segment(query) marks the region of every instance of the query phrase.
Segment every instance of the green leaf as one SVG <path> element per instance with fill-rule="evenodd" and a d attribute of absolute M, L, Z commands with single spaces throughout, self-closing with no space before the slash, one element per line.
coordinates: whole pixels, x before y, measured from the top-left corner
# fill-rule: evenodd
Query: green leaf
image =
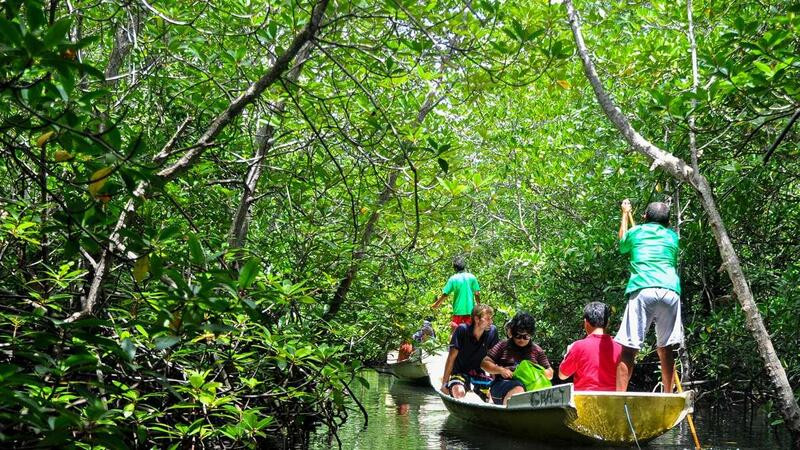
<path fill-rule="evenodd" d="M 126 359 L 131 362 L 135 358 L 136 350 L 136 346 L 130 338 L 126 338 L 121 341 L 120 346 L 122 350 L 124 355 L 126 355 Z"/>
<path fill-rule="evenodd" d="M 154 342 L 156 350 L 162 350 L 171 347 L 180 341 L 180 338 L 177 336 L 168 335 L 166 336 L 162 336 L 155 338 Z"/>
<path fill-rule="evenodd" d="M 19 24 L 8 20 L 4 18 L 0 17 L 0 33 L 6 40 L 11 42 L 16 45 L 20 45 L 22 42 L 22 35 Z"/>
<path fill-rule="evenodd" d="M 296 300 L 299 302 L 303 304 L 312 304 L 316 303 L 316 300 L 310 296 L 304 295 L 305 296 L 301 296 Z"/>
<path fill-rule="evenodd" d="M 447 161 L 442 158 L 437 158 L 437 161 L 439 165 L 443 172 L 448 173 L 449 167 L 449 165 Z"/>
<path fill-rule="evenodd" d="M 76 65 L 82 73 L 85 73 L 93 77 L 98 80 L 104 80 L 105 78 L 103 72 L 92 66 L 88 64 L 81 63 L 77 63 Z"/>
<path fill-rule="evenodd" d="M 201 244 L 196 235 L 193 232 L 189 237 L 188 242 L 191 260 L 195 265 L 201 265 L 205 263 L 205 256 L 203 248 Z"/>
<path fill-rule="evenodd" d="M 81 366 L 86 365 L 95 365 L 97 362 L 97 358 L 91 354 L 85 353 L 69 356 L 64 362 L 65 366 L 70 369 Z"/>
<path fill-rule="evenodd" d="M 133 276 L 136 281 L 139 282 L 143 281 L 146 277 L 149 271 L 150 267 L 150 259 L 148 255 L 144 255 L 138 259 L 134 265 L 133 270 Z"/>
<path fill-rule="evenodd" d="M 757 68 L 767 76 L 767 78 L 772 78 L 773 74 L 774 76 L 774 71 L 771 67 L 766 64 L 759 61 L 755 61 L 754 64 Z"/>
<path fill-rule="evenodd" d="M 180 232 L 182 228 L 179 224 L 173 224 L 160 231 L 159 236 L 159 240 L 166 241 L 175 236 Z"/>
<path fill-rule="evenodd" d="M 272 423 L 274 419 L 272 416 L 268 416 L 263 419 L 262 419 L 257 423 L 255 428 L 257 429 L 261 429 L 266 427 Z"/>
<path fill-rule="evenodd" d="M 72 22 L 71 17 L 63 17 L 55 22 L 51 27 L 49 27 L 43 39 L 44 47 L 53 47 L 57 43 L 63 41 L 69 30 Z"/>
<path fill-rule="evenodd" d="M 189 377 L 189 382 L 192 387 L 196 388 L 200 388 L 205 382 L 205 376 L 203 373 L 193 372 Z"/>
<path fill-rule="evenodd" d="M 260 266 L 260 261 L 256 258 L 251 258 L 244 266 L 241 270 L 239 276 L 238 281 L 238 285 L 240 289 L 248 289 L 255 279 L 258 274 Z"/>
<path fill-rule="evenodd" d="M 44 13 L 41 3 L 35 2 L 31 0 L 26 0 L 26 16 L 28 23 L 28 28 L 32 31 L 40 28 L 46 23 L 46 19 Z"/>
<path fill-rule="evenodd" d="M 203 427 L 203 425 L 205 421 L 206 420 L 202 418 L 194 421 L 190 426 L 186 434 L 188 435 L 192 435 L 197 433 L 200 432 Z"/>
<path fill-rule="evenodd" d="M 149 334 L 141 325 L 137 324 L 134 326 L 137 331 L 142 334 L 145 338 L 149 338 Z"/>
<path fill-rule="evenodd" d="M 365 377 L 360 376 L 356 376 L 355 379 L 356 380 L 366 389 L 370 389 L 370 385 L 368 381 Z"/>

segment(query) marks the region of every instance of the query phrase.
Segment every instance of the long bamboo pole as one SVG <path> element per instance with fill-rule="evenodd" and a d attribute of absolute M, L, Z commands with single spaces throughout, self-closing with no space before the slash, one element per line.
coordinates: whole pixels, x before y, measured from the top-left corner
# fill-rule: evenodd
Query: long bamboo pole
<path fill-rule="evenodd" d="M 687 416 L 688 422 L 693 439 L 695 444 L 695 448 L 699 450 L 701 446 L 696 430 L 693 419 L 693 416 L 690 412 Z M 678 375 L 677 370 L 674 371 L 674 376 L 676 383 L 678 392 L 682 394 L 683 390 L 680 379 Z"/>

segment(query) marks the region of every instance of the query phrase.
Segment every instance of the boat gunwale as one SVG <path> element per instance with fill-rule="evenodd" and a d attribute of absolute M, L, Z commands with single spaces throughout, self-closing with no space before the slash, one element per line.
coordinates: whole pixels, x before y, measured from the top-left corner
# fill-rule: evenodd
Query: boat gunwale
<path fill-rule="evenodd" d="M 392 351 L 387 354 L 385 364 L 387 366 L 393 366 L 411 364 L 417 364 L 422 366 L 426 366 L 426 372 L 427 368 L 425 361 L 426 357 L 431 357 L 431 355 L 424 354 L 420 354 L 413 352 L 408 358 L 398 361 L 396 356 L 398 356 L 396 351 Z"/>
<path fill-rule="evenodd" d="M 399 380 L 417 384 L 429 384 L 429 377 L 428 368 L 424 360 L 426 355 L 414 352 L 409 358 L 399 361 L 396 360 L 397 354 L 396 350 L 387 354 L 387 358 L 384 367 L 394 376 Z"/>
<path fill-rule="evenodd" d="M 508 410 L 508 408 L 502 405 L 491 403 L 486 402 L 478 403 L 467 401 L 461 399 L 457 399 L 449 395 L 445 394 L 439 389 L 435 389 L 436 393 L 445 401 L 449 401 L 455 404 L 462 405 L 472 406 L 480 408 L 495 410 Z"/>
<path fill-rule="evenodd" d="M 389 367 L 395 367 L 399 365 L 419 365 L 424 367 L 425 365 L 421 360 L 417 360 L 407 359 L 406 360 L 391 362 L 388 361 L 384 364 Z"/>
<path fill-rule="evenodd" d="M 670 398 L 679 397 L 685 398 L 693 395 L 693 390 L 685 391 L 681 393 L 644 392 L 618 391 L 583 391 L 573 390 L 573 395 L 604 396 L 608 396 L 653 397 L 659 398 L 660 397 Z M 524 394 L 517 394 L 522 395 Z"/>
<path fill-rule="evenodd" d="M 636 397 L 677 398 L 690 399 L 693 395 L 693 391 L 685 391 L 681 393 L 659 393 L 637 392 L 609 391 L 577 391 L 573 390 L 570 405 L 574 409 L 574 396 L 581 396 L 612 397 Z M 480 403 L 461 400 L 445 394 L 439 389 L 435 389 L 436 393 L 445 400 L 460 404 L 495 410 L 512 410 L 516 411 L 523 410 L 536 410 L 542 408 L 524 407 L 507 408 L 506 406 L 485 402 Z M 525 395 L 530 394 L 530 392 L 525 392 L 512 396 Z M 553 387 L 566 385 L 563 384 L 559 385 L 554 385 Z M 692 408 L 691 404 L 688 408 Z"/>

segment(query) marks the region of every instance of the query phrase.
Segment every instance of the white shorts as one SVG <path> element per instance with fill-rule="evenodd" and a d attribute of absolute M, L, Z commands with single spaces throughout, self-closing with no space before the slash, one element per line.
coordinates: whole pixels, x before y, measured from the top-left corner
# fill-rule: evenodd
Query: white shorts
<path fill-rule="evenodd" d="M 646 288 L 631 293 L 627 304 L 619 331 L 615 337 L 615 341 L 626 347 L 637 349 L 641 349 L 646 334 L 651 324 L 655 321 L 657 347 L 664 347 L 683 343 L 683 330 L 681 316 L 680 295 L 671 290 L 660 288 Z"/>

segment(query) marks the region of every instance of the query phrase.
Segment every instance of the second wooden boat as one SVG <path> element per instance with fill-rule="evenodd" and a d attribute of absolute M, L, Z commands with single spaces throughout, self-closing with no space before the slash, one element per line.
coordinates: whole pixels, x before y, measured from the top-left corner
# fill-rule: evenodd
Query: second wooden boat
<path fill-rule="evenodd" d="M 425 364 L 423 361 L 423 357 L 420 353 L 416 352 L 407 359 L 401 361 L 397 361 L 397 351 L 391 351 L 387 356 L 386 368 L 399 379 L 405 381 L 423 384 L 428 384 L 429 375 Z"/>

